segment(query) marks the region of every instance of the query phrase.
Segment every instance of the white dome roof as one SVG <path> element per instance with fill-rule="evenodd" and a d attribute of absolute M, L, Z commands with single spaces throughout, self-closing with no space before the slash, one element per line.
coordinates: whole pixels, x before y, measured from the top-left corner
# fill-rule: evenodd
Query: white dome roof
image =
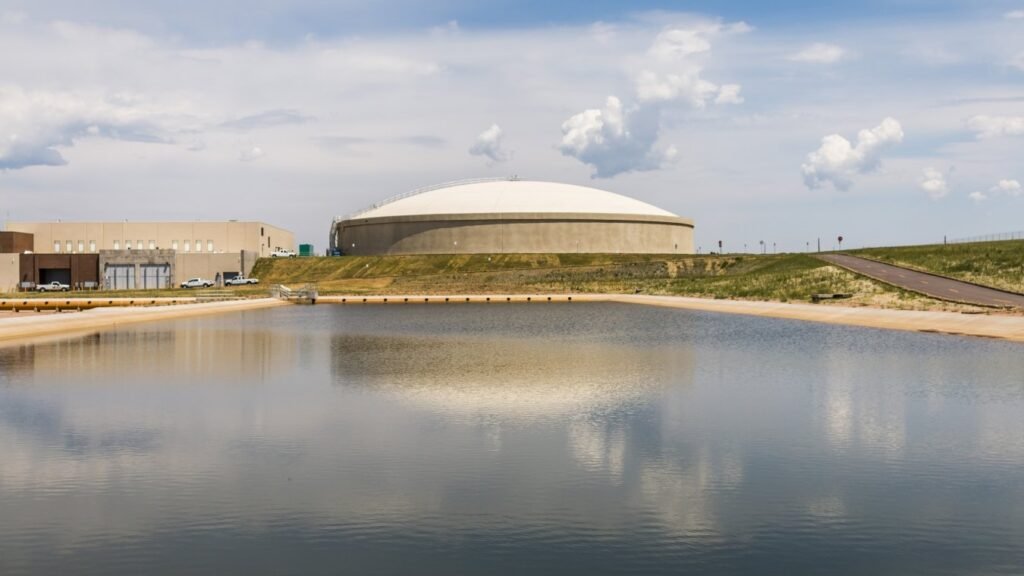
<path fill-rule="evenodd" d="M 503 179 L 499 180 L 472 181 L 424 189 L 390 201 L 386 201 L 365 211 L 353 215 L 349 218 L 370 218 L 440 214 L 519 213 L 590 213 L 677 217 L 672 213 L 632 198 L 595 188 L 551 182 Z"/>

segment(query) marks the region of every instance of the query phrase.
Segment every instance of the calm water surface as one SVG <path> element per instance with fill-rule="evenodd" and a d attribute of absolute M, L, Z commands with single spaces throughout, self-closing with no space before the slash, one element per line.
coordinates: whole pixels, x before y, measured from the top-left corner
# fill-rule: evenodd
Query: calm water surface
<path fill-rule="evenodd" d="M 293 307 L 151 324 L 50 343 L 0 348 L 0 574 L 680 574 L 1024 574 L 1024 346 L 996 341 L 883 331 L 615 304 L 532 304 L 528 305 Z"/>

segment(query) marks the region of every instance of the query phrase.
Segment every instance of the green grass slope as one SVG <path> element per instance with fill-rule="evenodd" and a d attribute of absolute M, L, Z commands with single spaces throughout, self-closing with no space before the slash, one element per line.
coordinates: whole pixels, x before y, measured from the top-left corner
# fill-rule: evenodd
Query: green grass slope
<path fill-rule="evenodd" d="M 787 301 L 808 300 L 813 293 L 856 293 L 855 301 L 872 302 L 880 297 L 890 303 L 911 302 L 920 298 L 855 275 L 803 254 L 694 256 L 685 255 L 557 254 L 482 255 L 354 256 L 326 258 L 261 259 L 252 273 L 265 285 L 316 282 L 322 293 L 377 294 L 533 293 L 586 292 L 670 294 L 718 298 Z"/>
<path fill-rule="evenodd" d="M 851 254 L 863 256 L 895 264 L 1024 294 L 1024 240 L 1005 241 L 963 244 L 931 245 L 865 249 L 850 251 Z"/>

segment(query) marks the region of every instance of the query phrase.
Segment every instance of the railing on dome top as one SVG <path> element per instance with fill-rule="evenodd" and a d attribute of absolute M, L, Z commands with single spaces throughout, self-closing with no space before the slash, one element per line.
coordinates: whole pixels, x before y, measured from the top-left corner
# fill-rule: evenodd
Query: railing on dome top
<path fill-rule="evenodd" d="M 518 181 L 519 177 L 514 175 L 507 177 L 499 177 L 467 179 L 453 181 L 422 187 L 400 194 L 387 198 L 364 209 L 344 216 L 335 217 L 332 223 L 332 231 L 334 227 L 333 224 L 340 221 L 349 220 L 393 202 L 424 193 L 440 189 L 463 185 L 482 183 L 505 181 Z"/>

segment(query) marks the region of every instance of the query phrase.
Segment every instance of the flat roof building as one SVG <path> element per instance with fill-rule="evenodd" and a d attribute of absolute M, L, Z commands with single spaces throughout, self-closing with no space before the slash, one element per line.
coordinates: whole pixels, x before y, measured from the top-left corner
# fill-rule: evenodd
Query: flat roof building
<path fill-rule="evenodd" d="M 40 253 L 97 253 L 101 250 L 174 250 L 179 253 L 230 253 L 250 251 L 260 257 L 267 256 L 277 248 L 294 250 L 294 238 L 292 232 L 261 222 L 220 221 L 162 222 L 122 221 L 118 222 L 15 222 L 7 222 L 6 231 L 34 234 L 33 251 Z"/>
<path fill-rule="evenodd" d="M 292 232 L 261 222 L 222 221 L 218 222 L 8 222 L 5 231 L 0 234 L 0 248 L 13 252 L 0 256 L 0 291 L 26 289 L 55 280 L 69 284 L 72 288 L 129 289 L 162 288 L 172 287 L 189 278 L 200 277 L 219 283 L 240 274 L 248 275 L 259 257 L 268 256 L 277 249 L 295 250 Z"/>

